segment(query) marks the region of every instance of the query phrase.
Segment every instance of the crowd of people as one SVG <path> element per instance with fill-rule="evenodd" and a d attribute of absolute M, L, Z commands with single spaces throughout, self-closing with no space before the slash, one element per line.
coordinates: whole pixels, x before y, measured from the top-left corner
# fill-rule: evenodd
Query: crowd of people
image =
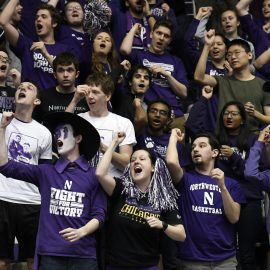
<path fill-rule="evenodd" d="M 190 19 L 185 14 L 178 0 L 9 0 L 1 2 L 0 31 L 0 270 L 8 270 L 14 260 L 26 261 L 28 270 L 128 270 L 208 270 L 245 270 L 268 269 L 270 264 L 267 260 L 270 231 L 270 217 L 264 207 L 270 190 L 270 38 L 270 0 L 260 2 L 249 0 L 226 0 L 204 6 L 198 0 L 197 13 Z M 256 254 L 256 245 L 259 241 L 265 244 L 264 254 L 259 260 Z M 255 2 L 262 5 L 260 17 L 250 8 Z M 14 254 L 15 237 L 18 242 L 18 254 Z"/>

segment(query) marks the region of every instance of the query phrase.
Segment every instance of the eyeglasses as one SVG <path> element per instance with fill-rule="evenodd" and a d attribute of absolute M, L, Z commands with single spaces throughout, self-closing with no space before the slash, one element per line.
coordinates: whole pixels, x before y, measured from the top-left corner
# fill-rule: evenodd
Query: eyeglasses
<path fill-rule="evenodd" d="M 245 52 L 247 51 L 233 51 L 235 52 L 231 52 L 227 53 L 226 57 L 228 58 L 226 59 L 231 59 L 233 56 L 234 54 L 237 58 L 240 54 L 240 53 Z"/>
<path fill-rule="evenodd" d="M 0 61 L 10 63 L 10 62 L 9 58 L 4 56 L 0 55 Z"/>
<path fill-rule="evenodd" d="M 168 114 L 168 111 L 163 110 L 159 110 L 155 108 L 150 108 L 149 111 L 149 113 L 156 114 L 158 113 L 163 116 L 168 116 L 169 112 Z"/>
<path fill-rule="evenodd" d="M 230 116 L 235 117 L 241 114 L 240 113 L 239 111 L 224 111 L 223 115 L 226 116 L 232 115 Z"/>

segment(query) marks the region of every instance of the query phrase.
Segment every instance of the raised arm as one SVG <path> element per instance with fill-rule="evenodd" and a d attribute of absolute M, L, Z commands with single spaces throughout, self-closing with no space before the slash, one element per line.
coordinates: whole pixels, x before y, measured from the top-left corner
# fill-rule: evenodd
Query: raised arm
<path fill-rule="evenodd" d="M 265 114 L 263 114 L 257 110 L 256 110 L 254 105 L 250 102 L 248 102 L 244 104 L 246 112 L 252 117 L 255 118 L 260 122 L 266 124 L 270 124 L 270 106 L 265 106 L 263 107 L 264 111 Z"/>
<path fill-rule="evenodd" d="M 176 129 L 172 129 L 167 150 L 166 156 L 166 160 L 167 166 L 171 175 L 173 182 L 176 184 L 181 181 L 184 172 L 180 165 L 179 160 L 177 148 L 177 142 L 180 141 L 180 142 L 184 139 L 184 135 L 181 131 L 180 129 L 174 128 Z"/>
<path fill-rule="evenodd" d="M 59 1 L 60 0 L 49 0 L 48 3 L 48 4 L 54 6 L 52 7 L 56 7 Z"/>
<path fill-rule="evenodd" d="M 225 184 L 224 177 L 224 173 L 221 169 L 216 168 L 211 171 L 211 177 L 218 181 L 217 182 L 217 183 L 221 191 L 222 200 L 223 202 L 223 206 L 225 213 L 226 216 L 230 223 L 234 224 L 239 221 L 240 211 L 241 207 L 240 204 L 234 201 Z"/>
<path fill-rule="evenodd" d="M 269 48 L 261 54 L 255 61 L 254 66 L 258 69 L 262 68 L 265 64 L 269 63 L 270 59 L 270 48 Z"/>
<path fill-rule="evenodd" d="M 5 36 L 9 43 L 14 47 L 16 46 L 19 36 L 19 32 L 11 23 L 11 18 L 14 12 L 16 7 L 19 2 L 19 0 L 10 0 L 5 7 L 1 13 L 0 18 L 0 24 L 3 28 L 5 32 Z"/>
<path fill-rule="evenodd" d="M 147 124 L 148 123 L 147 114 L 145 110 L 142 106 L 142 101 L 141 99 L 136 97 L 133 101 L 133 106 L 135 110 L 134 121 L 134 127 L 136 135 L 140 134 L 143 131 Z"/>
<path fill-rule="evenodd" d="M 98 164 L 96 171 L 96 175 L 101 185 L 107 194 L 110 196 L 112 195 L 116 184 L 115 180 L 112 176 L 108 174 L 109 167 L 112 160 L 112 157 L 118 145 L 123 141 L 125 137 L 125 133 L 121 132 L 118 132 L 107 149 L 102 158 Z"/>
<path fill-rule="evenodd" d="M 250 179 L 254 180 L 259 181 L 259 182 L 265 190 L 269 191 L 270 189 L 270 172 L 269 170 L 261 171 L 259 169 L 259 162 L 262 154 L 265 147 L 265 143 L 269 143 L 270 135 L 270 125 L 269 125 L 261 131 L 259 135 L 258 139 L 252 147 L 251 147 L 248 159 L 246 160 L 245 171 L 245 176 L 247 180 Z"/>
<path fill-rule="evenodd" d="M 120 50 L 121 54 L 125 55 L 129 55 L 131 53 L 132 49 L 132 48 L 134 37 L 136 34 L 140 34 L 142 27 L 139 23 L 137 23 L 133 25 L 133 26 L 127 34 L 123 40 L 121 45 Z"/>
<path fill-rule="evenodd" d="M 172 91 L 178 96 L 182 98 L 185 98 L 187 95 L 187 89 L 186 85 L 177 80 L 172 74 L 159 65 L 154 65 L 150 69 L 154 76 L 160 74 L 166 78 L 168 83 L 169 84 Z M 184 70 L 184 66 L 182 66 L 181 70 Z M 180 68 L 179 69 L 180 71 Z"/>
<path fill-rule="evenodd" d="M 87 96 L 89 87 L 88 85 L 78 85 L 76 88 L 75 94 L 74 94 L 73 98 L 70 103 L 67 107 L 65 111 L 67 112 L 74 113 L 75 108 L 79 101 Z"/>
<path fill-rule="evenodd" d="M 15 115 L 11 112 L 3 112 L 3 113 L 0 124 L 0 162 L 0 166 L 1 166 L 5 165 L 8 161 L 8 157 L 7 148 L 5 141 L 5 136 L 6 128 L 10 123 L 12 120 L 14 116 Z"/>
<path fill-rule="evenodd" d="M 187 134 L 192 137 L 196 135 L 198 133 L 208 132 L 210 131 L 206 130 L 207 126 L 205 124 L 207 120 L 208 122 L 207 115 L 207 106 L 208 100 L 212 98 L 213 92 L 213 88 L 207 85 L 203 87 L 202 91 L 202 95 L 198 101 L 194 103 L 194 104 L 191 109 L 187 120 L 185 124 Z"/>
<path fill-rule="evenodd" d="M 243 16 L 248 14 L 249 12 L 249 6 L 252 1 L 253 0 L 241 0 L 237 3 L 236 8 L 237 11 L 239 16 Z"/>
<path fill-rule="evenodd" d="M 208 85 L 214 87 L 217 85 L 217 82 L 215 78 L 205 73 L 206 71 L 206 67 L 207 61 L 209 54 L 210 49 L 212 44 L 213 44 L 215 36 L 215 30 L 212 29 L 205 33 L 205 43 L 198 63 L 195 70 L 194 77 L 195 80 L 204 85 Z"/>

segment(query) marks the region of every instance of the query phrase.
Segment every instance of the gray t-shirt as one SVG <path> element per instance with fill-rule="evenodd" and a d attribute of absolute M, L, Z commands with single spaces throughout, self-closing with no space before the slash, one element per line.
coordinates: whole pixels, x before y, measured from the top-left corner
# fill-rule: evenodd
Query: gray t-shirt
<path fill-rule="evenodd" d="M 223 107 L 227 102 L 232 101 L 238 101 L 244 104 L 249 101 L 254 105 L 256 110 L 264 114 L 263 106 L 270 105 L 270 93 L 265 93 L 262 89 L 264 82 L 263 80 L 257 77 L 251 80 L 247 81 L 242 81 L 238 80 L 233 76 L 214 76 L 218 83 L 219 98 L 218 107 L 218 112 L 220 113 Z M 249 127 L 251 131 L 257 131 L 260 126 L 259 120 L 258 122 L 254 117 L 249 117 Z"/>

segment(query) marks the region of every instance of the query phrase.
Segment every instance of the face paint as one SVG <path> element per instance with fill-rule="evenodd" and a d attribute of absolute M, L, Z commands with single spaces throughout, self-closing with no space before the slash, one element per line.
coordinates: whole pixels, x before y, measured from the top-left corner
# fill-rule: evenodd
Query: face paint
<path fill-rule="evenodd" d="M 59 154 L 61 155 L 65 155 L 71 152 L 75 147 L 76 142 L 75 141 L 74 132 L 72 126 L 69 124 L 63 124 L 65 125 L 60 125 L 56 127 L 54 134 L 55 138 L 57 142 L 57 149 Z"/>

